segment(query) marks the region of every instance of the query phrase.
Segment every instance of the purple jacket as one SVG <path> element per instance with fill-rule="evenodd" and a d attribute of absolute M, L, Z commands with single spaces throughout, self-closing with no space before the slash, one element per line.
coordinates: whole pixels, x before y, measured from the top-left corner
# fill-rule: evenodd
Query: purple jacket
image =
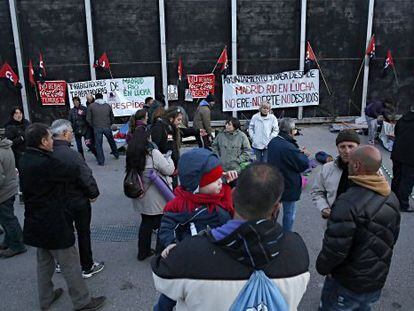
<path fill-rule="evenodd" d="M 384 113 L 385 108 L 383 102 L 382 102 L 378 100 L 374 100 L 369 103 L 365 109 L 365 114 L 369 117 L 373 118 L 377 118 L 379 115 L 383 115 Z"/>

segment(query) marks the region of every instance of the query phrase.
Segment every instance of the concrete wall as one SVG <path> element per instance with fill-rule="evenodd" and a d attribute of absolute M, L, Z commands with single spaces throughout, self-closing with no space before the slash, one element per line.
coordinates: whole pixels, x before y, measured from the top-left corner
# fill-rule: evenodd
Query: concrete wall
<path fill-rule="evenodd" d="M 368 10 L 368 1 L 308 0 L 307 17 L 307 38 L 311 43 L 334 95 L 329 96 L 321 79 L 320 86 L 320 105 L 316 107 L 304 107 L 304 117 L 340 115 L 358 115 L 361 103 L 362 75 L 354 93 L 351 89 L 364 53 Z M 47 79 L 61 79 L 71 82 L 90 79 L 84 1 L 43 0 L 36 2 L 29 0 L 16 0 L 17 5 L 25 75 L 27 82 L 27 65 L 30 57 L 37 66 L 39 51 L 43 53 L 47 71 Z M 95 57 L 107 51 L 114 77 L 121 77 L 153 75 L 156 79 L 156 94 L 161 93 L 161 66 L 159 13 L 158 0 L 125 0 L 121 2 L 110 0 L 92 0 L 92 21 L 94 33 Z M 300 13 L 301 0 L 256 0 L 238 0 L 237 15 L 238 74 L 272 73 L 299 68 Z M 177 58 L 182 57 L 185 73 L 207 73 L 211 71 L 224 45 L 228 45 L 228 53 L 231 60 L 231 0 L 165 0 L 168 84 L 177 83 Z M 373 30 L 377 39 L 377 59 L 371 62 L 368 98 L 379 98 L 392 97 L 397 103 L 398 113 L 406 111 L 414 92 L 412 87 L 414 68 L 413 45 L 414 25 L 412 18 L 414 7 L 408 0 L 376 0 Z M 17 72 L 8 1 L 4 0 L 0 2 L 0 64 L 7 60 Z M 30 105 L 29 109 L 33 120 L 50 123 L 53 119 L 66 116 L 68 107 L 42 107 L 36 100 L 33 90 L 26 84 Z M 12 107 L 21 104 L 20 92 L 3 81 L 0 81 L 0 124 L 5 123 Z M 393 53 L 401 83 L 398 88 L 391 74 L 381 79 L 384 58 L 389 47 Z M 218 102 L 213 112 L 213 119 L 224 119 L 230 114 L 221 112 L 221 80 L 217 84 Z M 191 116 L 196 107 L 196 103 L 182 103 Z M 283 110 L 283 115 L 296 117 L 297 108 Z M 109 78 L 109 72 L 97 69 L 97 78 Z M 183 90 L 187 84 L 184 80 L 180 85 Z M 276 115 L 280 115 L 282 110 L 275 110 Z M 245 116 L 250 117 L 252 113 L 246 111 Z M 185 96 L 181 91 L 180 100 Z"/>

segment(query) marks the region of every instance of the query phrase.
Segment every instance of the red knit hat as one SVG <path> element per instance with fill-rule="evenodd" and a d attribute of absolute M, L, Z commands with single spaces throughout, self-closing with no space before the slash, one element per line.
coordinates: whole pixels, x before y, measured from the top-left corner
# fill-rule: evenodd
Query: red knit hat
<path fill-rule="evenodd" d="M 223 169 L 221 165 L 218 165 L 210 171 L 202 175 L 199 186 L 200 188 L 206 186 L 211 183 L 217 180 L 222 177 L 223 171 Z"/>

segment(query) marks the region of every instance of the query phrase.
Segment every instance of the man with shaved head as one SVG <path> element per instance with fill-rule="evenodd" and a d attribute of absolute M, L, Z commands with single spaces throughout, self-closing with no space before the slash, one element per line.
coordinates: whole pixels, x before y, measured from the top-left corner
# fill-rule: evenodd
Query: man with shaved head
<path fill-rule="evenodd" d="M 317 259 L 316 268 L 319 273 L 326 276 L 320 303 L 320 310 L 371 310 L 371 305 L 379 299 L 389 271 L 394 246 L 398 237 L 400 220 L 399 203 L 395 195 L 391 190 L 384 176 L 378 173 L 382 161 L 380 152 L 373 146 L 362 146 L 351 151 L 348 164 L 350 187 L 335 200 L 325 233 L 322 249 Z"/>

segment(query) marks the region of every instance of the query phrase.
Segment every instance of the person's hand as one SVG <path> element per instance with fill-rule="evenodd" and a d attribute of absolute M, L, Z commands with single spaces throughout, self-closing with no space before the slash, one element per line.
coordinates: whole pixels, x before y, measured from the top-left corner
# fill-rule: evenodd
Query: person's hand
<path fill-rule="evenodd" d="M 309 157 L 311 154 L 305 147 L 301 147 L 300 150 L 302 152 L 307 156 Z"/>
<path fill-rule="evenodd" d="M 223 177 L 226 179 L 227 183 L 229 183 L 238 178 L 238 174 L 237 171 L 228 171 L 223 173 Z"/>
<path fill-rule="evenodd" d="M 88 200 L 92 203 L 96 201 L 98 197 L 94 197 L 96 198 L 91 198 Z"/>
<path fill-rule="evenodd" d="M 208 135 L 207 131 L 204 129 L 200 129 L 199 132 L 200 132 L 200 136 L 203 136 L 201 137 Z"/>
<path fill-rule="evenodd" d="M 166 259 L 170 252 L 175 246 L 176 248 L 176 244 L 174 243 L 169 245 L 162 251 L 161 255 L 162 257 L 162 258 Z"/>
<path fill-rule="evenodd" d="M 322 209 L 321 213 L 323 218 L 325 218 L 325 219 L 330 217 L 331 212 L 331 208 L 325 208 L 323 209 Z"/>

